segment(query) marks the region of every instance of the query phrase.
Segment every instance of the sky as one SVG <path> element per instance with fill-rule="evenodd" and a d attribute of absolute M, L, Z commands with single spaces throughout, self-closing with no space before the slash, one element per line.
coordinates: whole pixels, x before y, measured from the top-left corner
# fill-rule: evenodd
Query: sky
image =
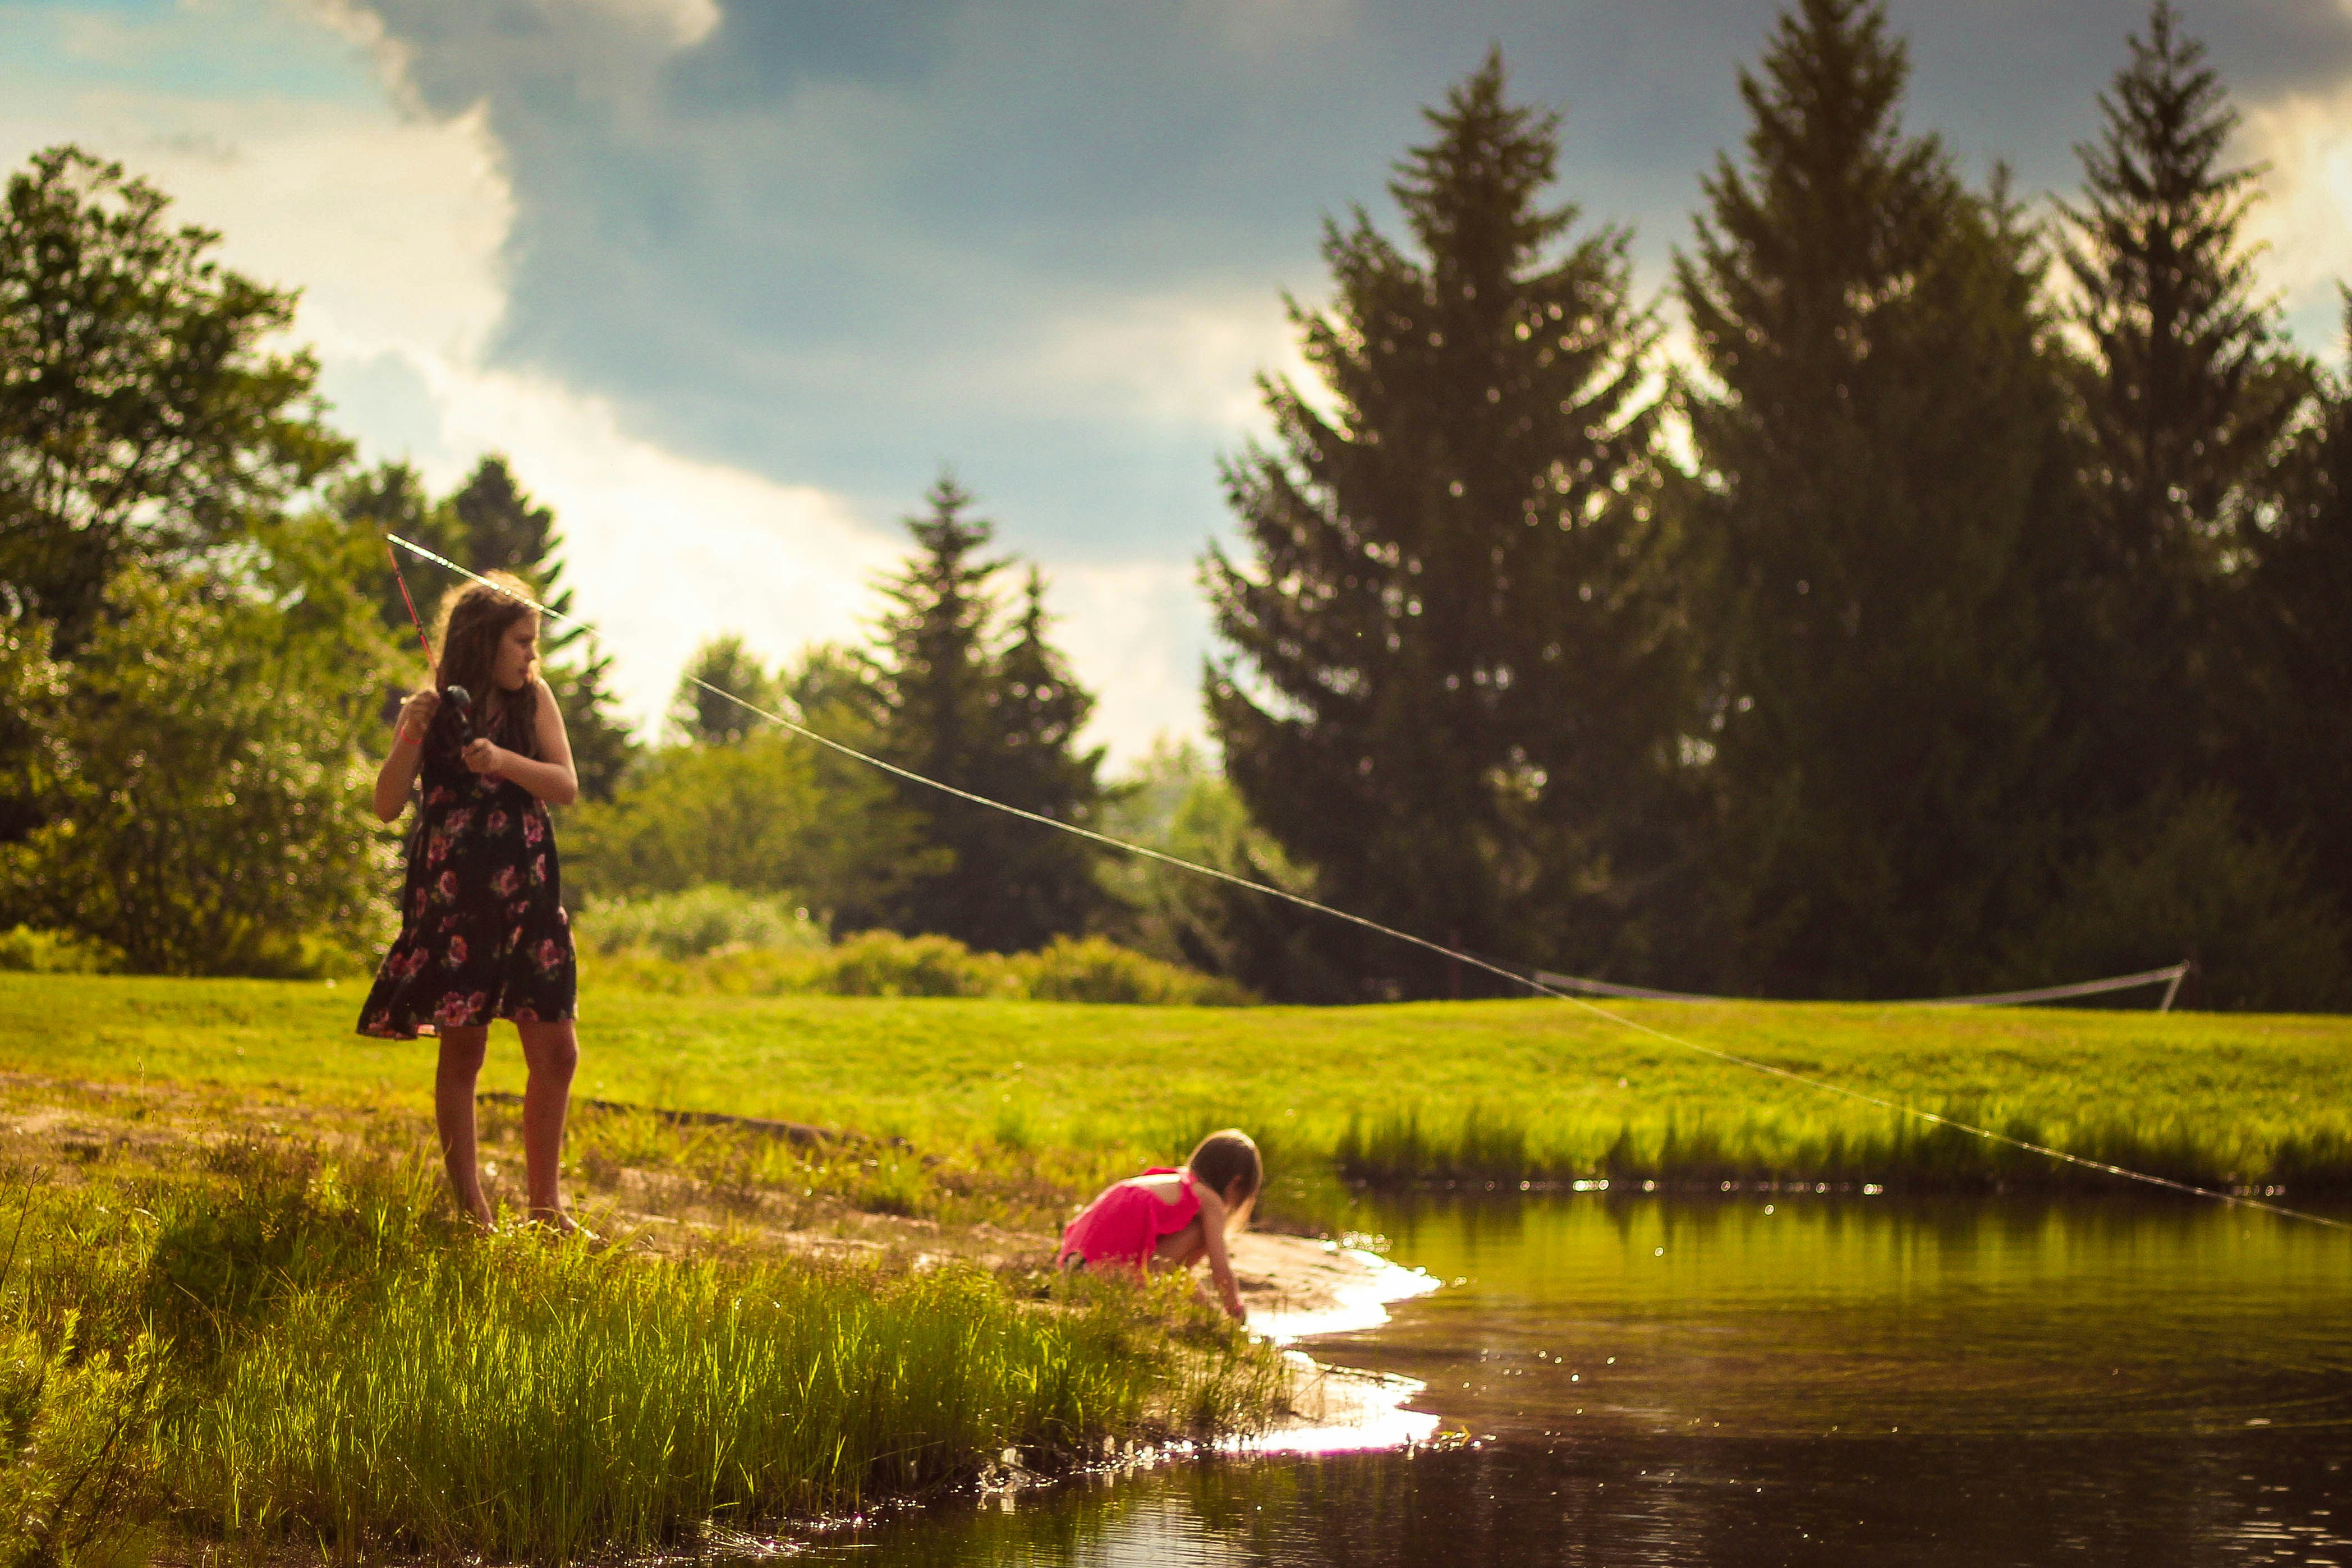
<path fill-rule="evenodd" d="M 1779 8 L 1759 0 L 1173 0 L 1092 5 L 987 0 L 0 0 L 0 160 L 68 140 L 124 163 L 173 194 L 181 215 L 218 230 L 230 265 L 303 294 L 295 334 L 316 350 L 332 419 L 371 460 L 405 457 L 442 490 L 494 451 L 558 514 L 579 612 L 600 629 L 630 717 L 653 727 L 697 644 L 731 632 L 772 659 L 862 632 L 929 485 L 951 469 L 1011 553 L 1043 564 L 1058 639 L 1100 704 L 1088 736 L 1125 766 L 1160 737 L 1199 738 L 1201 661 L 1213 650 L 1195 570 L 1210 540 L 1232 538 L 1218 464 L 1266 433 L 1255 378 L 1301 373 L 1283 300 L 1322 300 L 1321 225 L 1360 204 L 1393 233 L 1390 165 L 1426 131 L 1420 114 L 1499 45 L 1517 99 L 1563 111 L 1558 199 L 1632 233 L 1637 289 L 1661 298 L 1674 247 L 1688 245 L 1701 177 L 1745 131 L 1736 75 L 1759 54 Z M 2235 156 L 2265 168 L 2259 273 L 2304 348 L 2341 361 L 2336 278 L 2352 277 L 2352 0 L 2185 0 L 2244 118 Z M 2106 85 L 2147 12 L 2133 0 L 1889 0 L 1915 63 L 1906 123 L 1941 134 L 1972 176 L 2005 161 L 2030 199 L 2070 193 Z"/>

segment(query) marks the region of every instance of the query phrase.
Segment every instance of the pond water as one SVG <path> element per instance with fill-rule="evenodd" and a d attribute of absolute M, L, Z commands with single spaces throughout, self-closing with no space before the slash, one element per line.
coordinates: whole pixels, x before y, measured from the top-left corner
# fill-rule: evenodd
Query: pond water
<path fill-rule="evenodd" d="M 808 1545 L 880 1568 L 919 1564 L 1505 1564 L 2052 1563 L 2352 1563 L 2352 1234 L 2269 1215 L 2187 1201 L 1916 1201 L 1847 1194 L 1738 1192 L 1700 1197 L 1605 1194 L 1361 1199 L 1335 1218 L 1444 1286 L 1396 1306 L 1388 1324 L 1307 1344 L 1319 1362 L 1405 1375 L 1424 1385 L 1411 1403 L 1456 1437 L 1406 1451 L 1193 1460 L 992 1500 L 955 1501 Z"/>

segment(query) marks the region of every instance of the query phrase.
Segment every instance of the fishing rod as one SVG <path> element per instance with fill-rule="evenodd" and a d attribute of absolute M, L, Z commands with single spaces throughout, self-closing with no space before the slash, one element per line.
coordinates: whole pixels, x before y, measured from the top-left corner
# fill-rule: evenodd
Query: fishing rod
<path fill-rule="evenodd" d="M 688 682 L 802 738 L 908 782 L 1105 847 L 1272 898 L 1465 965 L 1549 998 L 1564 1001 L 1620 1027 L 1717 1061 L 2017 1150 L 2139 1184 L 2350 1232 L 2352 1223 L 2244 1196 L 2157 1176 L 2003 1134 L 1681 1037 L 1608 1009 L 1519 970 L 1282 888 L 1024 809 L 935 779 L 850 746 L 688 673 Z M 451 559 L 394 534 L 389 541 L 434 564 L 513 598 L 547 619 L 593 631 L 588 622 L 518 594 Z"/>
<path fill-rule="evenodd" d="M 397 554 L 389 541 L 397 536 L 388 536 L 387 551 L 400 592 L 418 635 L 425 655 L 429 674 L 437 674 L 437 661 L 409 591 Z M 453 684 L 443 688 L 444 695 L 453 706 L 458 719 L 461 743 L 469 743 L 475 737 L 471 694 L 465 685 Z M 413 549 L 417 548 L 403 538 L 400 543 Z"/>

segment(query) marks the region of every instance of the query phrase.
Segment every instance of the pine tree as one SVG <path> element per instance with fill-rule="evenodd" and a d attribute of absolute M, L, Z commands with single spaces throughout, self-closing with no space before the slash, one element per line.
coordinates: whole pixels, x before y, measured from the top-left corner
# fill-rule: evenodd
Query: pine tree
<path fill-rule="evenodd" d="M 1423 935 L 1532 961 L 1600 967 L 1629 954 L 1628 889 L 1662 861 L 1654 841 L 1670 796 L 1684 670 L 1670 605 L 1658 582 L 1651 413 L 1640 392 L 1654 324 L 1631 302 L 1626 234 L 1606 227 L 1572 238 L 1576 210 L 1541 204 L 1556 167 L 1559 117 L 1509 103 L 1498 52 L 1426 117 L 1434 137 L 1402 162 L 1391 187 L 1420 254 L 1391 244 L 1360 209 L 1349 227 L 1328 224 L 1323 249 L 1337 287 L 1328 310 L 1289 309 L 1332 413 L 1285 380 L 1262 382 L 1278 442 L 1226 465 L 1226 490 L 1248 546 L 1246 562 L 1213 548 L 1203 570 L 1219 633 L 1234 651 L 1206 682 L 1211 721 L 1248 813 L 1336 904 Z M 1445 994 L 1462 977 L 1407 949 L 1328 930 L 1327 959 L 1364 975 L 1370 993 Z"/>
<path fill-rule="evenodd" d="M 2308 854 L 2311 886 L 2330 892 L 2342 914 L 2352 916 L 2352 800 L 2344 785 L 2352 776 L 2352 371 L 2322 382 L 2317 418 L 2306 423 L 2278 471 L 2276 521 L 2265 540 L 2245 599 L 2245 657 L 2234 662 L 2229 711 L 2236 717 L 2231 775 L 2251 811 L 2277 842 L 2295 844 Z M 2352 347 L 2352 290 L 2345 294 L 2347 345 Z"/>
<path fill-rule="evenodd" d="M 949 476 L 929 491 L 929 516 L 908 520 L 920 553 L 887 591 L 891 602 L 867 667 L 883 757 L 926 777 L 1061 821 L 1088 821 L 1099 793 L 1094 776 L 1101 755 L 1075 752 L 1076 733 L 1093 704 L 1045 639 L 1041 581 L 1033 574 L 1025 610 L 1008 648 L 997 649 L 992 580 L 1008 562 L 982 555 L 993 538 L 993 525 L 968 515 L 973 498 Z M 910 783 L 903 792 L 904 805 L 928 818 L 928 841 L 953 857 L 950 863 L 913 882 L 889 912 L 888 923 L 902 930 L 945 934 L 988 950 L 1017 951 L 1081 929 L 1101 901 L 1090 851 L 1054 831 Z"/>
<path fill-rule="evenodd" d="M 1063 654 L 1047 641 L 1043 574 L 1032 564 L 1027 572 L 1013 639 L 995 662 L 992 726 L 998 750 L 990 795 L 1060 821 L 1093 826 L 1105 793 L 1098 776 L 1105 748 L 1079 752 L 1075 743 L 1094 706 L 1094 697 L 1077 684 Z M 996 853 L 1000 867 L 997 945 L 1008 950 L 1032 950 L 1056 936 L 1086 930 L 1108 902 L 1095 872 L 1097 852 L 1075 837 L 999 818 Z"/>
<path fill-rule="evenodd" d="M 1004 563 L 982 555 L 993 538 L 993 524 L 967 515 L 973 497 L 945 474 L 928 491 L 929 516 L 905 519 L 919 552 L 900 577 L 884 588 L 889 601 L 868 667 L 877 714 L 877 754 L 929 779 L 984 793 L 992 769 L 988 741 L 992 685 L 989 664 L 990 580 Z M 910 884 L 887 915 L 887 923 L 903 931 L 944 934 L 977 946 L 993 914 L 988 849 L 996 827 L 986 809 L 908 783 L 899 790 L 904 806 L 925 820 L 927 841 L 949 852 L 950 863 Z"/>
<path fill-rule="evenodd" d="M 1739 78 L 1752 121 L 1745 168 L 1718 159 L 1693 254 L 1676 257 L 1676 277 L 1704 371 L 1685 400 L 1702 480 L 1680 494 L 1694 542 L 1712 565 L 1699 601 L 1719 690 L 1711 770 L 1723 804 L 1711 941 L 1721 968 L 1692 978 L 1777 995 L 1928 993 L 1975 978 L 2043 852 L 2033 779 L 2050 708 L 2035 615 L 2048 568 L 2039 554 L 2065 508 L 2062 409 L 2034 300 L 2037 247 L 1999 184 L 1989 197 L 1964 189 L 1936 138 L 1906 134 L 1898 119 L 1908 59 L 1878 5 L 1861 0 L 1804 0 L 1781 18 L 1759 70 Z"/>
<path fill-rule="evenodd" d="M 434 580 L 438 569 L 415 571 L 416 561 L 404 555 L 396 576 L 387 536 L 396 535 L 441 554 L 461 559 L 467 551 L 455 515 L 446 503 L 436 503 L 428 494 L 420 474 L 405 462 L 388 462 L 345 476 L 328 488 L 327 509 L 348 530 L 371 537 L 373 542 L 365 568 L 378 615 L 384 627 L 413 650 L 415 646 L 408 601 L 400 586 L 404 576 L 412 597 Z M 430 615 L 434 603 L 429 594 L 415 603 L 419 615 Z"/>
<path fill-rule="evenodd" d="M 2063 258 L 2078 296 L 2072 317 L 2092 350 L 2076 378 L 2096 526 L 2080 589 L 2087 626 L 2069 668 L 2070 719 L 2095 738 L 2086 786 L 2103 805 L 2126 807 L 2210 768 L 2217 738 L 2216 662 L 2225 658 L 2224 582 L 2233 552 L 2247 544 L 2263 474 L 2309 395 L 2310 366 L 2279 346 L 2273 308 L 2256 296 L 2252 254 L 2240 236 L 2259 171 L 2222 163 L 2239 118 L 2200 43 L 2183 35 L 2169 0 L 2157 0 L 2145 36 L 2129 38 L 2130 60 L 2099 100 L 2105 124 L 2099 141 L 2078 148 L 2086 183 L 2082 205 L 2064 209 L 2070 234 Z"/>
<path fill-rule="evenodd" d="M 737 635 L 728 634 L 706 642 L 688 661 L 671 705 L 668 720 L 674 731 L 689 743 L 698 745 L 732 745 L 756 730 L 771 727 L 747 708 L 709 690 L 712 686 L 759 707 L 773 708 L 782 696 L 775 679 Z"/>

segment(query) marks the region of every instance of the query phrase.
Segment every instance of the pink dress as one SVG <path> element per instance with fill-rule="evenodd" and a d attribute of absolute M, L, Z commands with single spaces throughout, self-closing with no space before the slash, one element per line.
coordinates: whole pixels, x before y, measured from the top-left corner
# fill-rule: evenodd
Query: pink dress
<path fill-rule="evenodd" d="M 1185 1228 L 1199 1213 L 1200 1200 L 1188 1171 L 1153 1166 L 1143 1176 L 1179 1175 L 1184 1177 L 1181 1193 L 1174 1202 L 1162 1201 L 1135 1177 L 1113 1185 L 1090 1204 L 1066 1229 L 1056 1259 L 1057 1269 L 1073 1256 L 1088 1266 L 1126 1265 L 1142 1273 L 1161 1238 Z"/>

